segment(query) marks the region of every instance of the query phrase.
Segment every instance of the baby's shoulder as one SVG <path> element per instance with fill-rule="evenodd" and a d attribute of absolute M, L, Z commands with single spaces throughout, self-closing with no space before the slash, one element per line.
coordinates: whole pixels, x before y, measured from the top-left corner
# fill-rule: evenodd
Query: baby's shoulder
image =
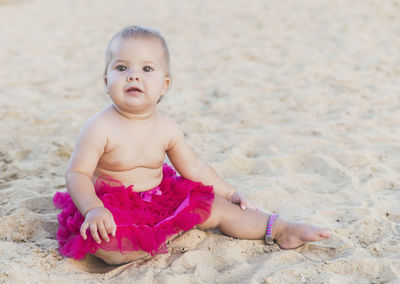
<path fill-rule="evenodd" d="M 169 132 L 169 133 L 173 132 L 180 131 L 180 127 L 178 123 L 173 119 L 167 115 L 161 112 L 158 112 L 158 124 L 160 128 L 165 130 Z"/>
<path fill-rule="evenodd" d="M 184 139 L 184 135 L 182 130 L 179 125 L 175 120 L 164 114 L 160 114 L 160 119 L 161 117 L 163 122 L 160 125 L 163 127 L 159 129 L 168 140 L 168 146 L 167 148 L 169 149 L 179 141 Z"/>
<path fill-rule="evenodd" d="M 82 129 L 82 132 L 89 132 L 93 134 L 95 133 L 100 135 L 106 133 L 108 128 L 112 127 L 113 121 L 112 115 L 110 115 L 110 112 L 108 108 L 106 108 L 102 110 L 91 116 L 85 123 Z"/>

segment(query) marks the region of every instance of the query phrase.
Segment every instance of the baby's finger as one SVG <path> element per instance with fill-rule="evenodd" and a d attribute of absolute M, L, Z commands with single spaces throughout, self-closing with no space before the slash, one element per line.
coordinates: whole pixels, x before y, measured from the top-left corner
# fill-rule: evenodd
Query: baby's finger
<path fill-rule="evenodd" d="M 115 223 L 113 223 L 112 236 L 115 237 L 116 235 L 116 233 L 117 227 Z"/>
<path fill-rule="evenodd" d="M 108 219 L 110 220 L 105 221 L 105 226 L 107 233 L 113 235 L 111 236 L 115 237 L 116 230 L 116 226 L 115 222 L 113 218 Z"/>
<path fill-rule="evenodd" d="M 111 221 L 111 228 L 112 226 L 111 232 L 111 234 L 114 238 L 115 237 L 117 228 L 114 218 L 112 216 Z"/>
<path fill-rule="evenodd" d="M 240 201 L 240 205 L 241 209 L 245 210 L 247 207 L 247 201 L 241 198 Z"/>
<path fill-rule="evenodd" d="M 112 229 L 111 234 L 114 238 L 116 235 L 116 233 L 117 227 L 115 222 L 113 218 L 112 221 Z"/>
<path fill-rule="evenodd" d="M 101 243 L 101 242 L 100 238 L 98 234 L 97 225 L 93 223 L 90 226 L 90 230 L 93 238 L 97 243 Z"/>
<path fill-rule="evenodd" d="M 98 226 L 98 231 L 100 234 L 103 240 L 104 240 L 108 242 L 109 242 L 109 239 L 108 234 L 103 223 L 99 223 Z"/>
<path fill-rule="evenodd" d="M 88 239 L 87 238 L 86 231 L 88 229 L 89 225 L 87 222 L 85 222 L 81 225 L 80 232 L 80 233 L 84 240 Z"/>
<path fill-rule="evenodd" d="M 113 230 L 113 226 L 112 221 L 108 220 L 105 220 L 104 222 L 104 226 L 107 233 L 107 234 L 111 234 Z"/>

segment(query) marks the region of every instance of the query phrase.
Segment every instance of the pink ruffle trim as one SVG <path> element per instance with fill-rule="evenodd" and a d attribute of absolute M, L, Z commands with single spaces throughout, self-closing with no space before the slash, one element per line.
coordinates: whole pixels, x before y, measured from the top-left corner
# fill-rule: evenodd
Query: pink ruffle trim
<path fill-rule="evenodd" d="M 160 253 L 167 253 L 165 240 L 170 236 L 182 231 L 186 231 L 203 222 L 209 217 L 214 199 L 213 188 L 178 176 L 172 168 L 164 163 L 163 170 L 163 181 L 158 187 L 144 192 L 133 192 L 133 185 L 125 187 L 122 183 L 109 177 L 102 177 L 97 180 L 95 186 L 96 193 L 103 202 L 105 207 L 110 210 L 117 225 L 116 237 L 110 237 L 110 242 L 103 241 L 99 244 L 94 241 L 89 230 L 87 232 L 87 241 L 80 236 L 80 228 L 84 219 L 67 192 L 57 192 L 53 199 L 54 205 L 63 211 L 58 215 L 59 225 L 57 235 L 60 253 L 65 256 L 81 260 L 88 253 L 95 253 L 99 247 L 107 251 L 118 251 L 125 253 L 138 250 L 142 250 L 154 255 Z"/>

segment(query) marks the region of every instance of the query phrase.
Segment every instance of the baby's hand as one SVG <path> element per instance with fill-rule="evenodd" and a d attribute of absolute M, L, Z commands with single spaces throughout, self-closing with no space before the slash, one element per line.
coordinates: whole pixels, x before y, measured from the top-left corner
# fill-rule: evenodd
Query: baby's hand
<path fill-rule="evenodd" d="M 240 208 L 244 210 L 247 208 L 247 202 L 237 191 L 233 193 L 228 200 L 233 203 L 236 204 L 240 205 Z"/>
<path fill-rule="evenodd" d="M 89 227 L 93 238 L 97 243 L 101 243 L 101 240 L 99 236 L 99 232 L 103 240 L 109 241 L 108 233 L 115 237 L 116 229 L 116 225 L 112 214 L 107 208 L 100 206 L 101 207 L 96 207 L 90 210 L 86 213 L 86 217 L 81 227 L 80 232 L 83 239 L 87 239 L 86 231 Z"/>

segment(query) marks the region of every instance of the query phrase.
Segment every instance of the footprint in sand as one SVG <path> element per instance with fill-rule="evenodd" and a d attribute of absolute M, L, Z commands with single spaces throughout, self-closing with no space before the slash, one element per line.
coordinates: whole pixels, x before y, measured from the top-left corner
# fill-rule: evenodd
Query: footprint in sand
<path fill-rule="evenodd" d="M 32 151 L 29 149 L 19 149 L 10 152 L 6 150 L 0 150 L 0 181 L 5 182 L 17 179 L 22 175 L 24 175 L 24 169 L 18 166 L 18 162 L 25 159 Z"/>
<path fill-rule="evenodd" d="M 25 208 L 36 213 L 42 214 L 45 213 L 53 213 L 57 212 L 52 202 L 52 196 L 41 196 L 43 197 L 32 198 L 26 199 L 20 202 L 18 206 L 20 208 Z"/>
<path fill-rule="evenodd" d="M 241 156 L 232 156 L 215 166 L 215 167 L 220 174 L 226 178 L 247 175 L 258 172 L 259 167 L 260 169 L 260 164 L 257 160 L 251 159 Z"/>
<path fill-rule="evenodd" d="M 342 165 L 346 167 L 361 167 L 369 165 L 371 161 L 363 155 L 356 154 L 350 153 L 339 153 L 334 155 L 334 158 Z"/>
<path fill-rule="evenodd" d="M 8 216 L 0 217 L 0 238 L 1 240 L 17 242 L 24 242 L 40 240 L 46 237 L 49 237 L 50 235 L 43 227 L 43 221 L 40 215 L 30 211 L 27 209 L 23 208 L 16 211 L 16 212 Z"/>
<path fill-rule="evenodd" d="M 376 243 L 381 241 L 383 237 L 392 234 L 391 229 L 391 225 L 389 220 L 387 220 L 373 216 L 367 216 L 357 221 L 348 228 L 350 234 L 362 247 L 367 248 L 372 245 Z"/>
<path fill-rule="evenodd" d="M 65 143 L 61 143 L 57 141 L 53 141 L 52 144 L 54 146 L 54 150 L 51 152 L 56 156 L 62 158 L 67 159 L 70 157 L 73 150 L 73 147 L 69 144 Z"/>
<path fill-rule="evenodd" d="M 284 171 L 288 169 L 298 174 L 302 177 L 308 180 L 313 189 L 318 192 L 331 193 L 336 193 L 341 190 L 342 190 L 351 184 L 351 178 L 344 172 L 329 164 L 324 160 L 314 155 L 306 153 L 301 154 L 294 154 L 281 158 L 276 158 L 270 161 L 270 167 L 275 170 Z"/>
<path fill-rule="evenodd" d="M 41 227 L 46 234 L 51 238 L 54 239 L 57 231 L 58 224 L 56 216 L 60 211 L 54 207 L 52 200 L 53 196 L 41 196 L 43 197 L 32 198 L 26 199 L 19 203 L 18 207 L 22 209 L 26 209 L 39 215 L 41 222 Z"/>

